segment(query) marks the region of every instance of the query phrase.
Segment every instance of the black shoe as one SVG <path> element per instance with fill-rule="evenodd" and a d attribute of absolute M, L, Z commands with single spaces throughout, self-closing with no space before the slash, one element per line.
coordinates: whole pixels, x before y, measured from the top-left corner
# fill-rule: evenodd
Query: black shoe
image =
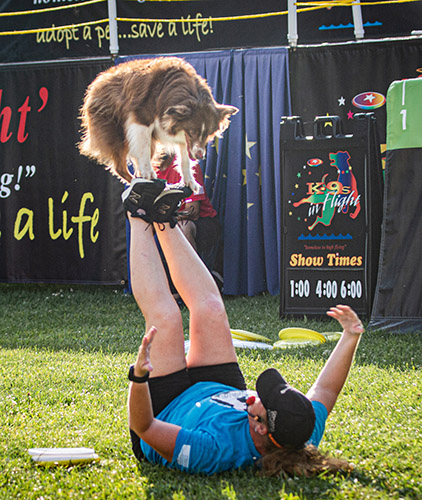
<path fill-rule="evenodd" d="M 164 189 L 166 184 L 164 180 L 158 179 L 149 180 L 141 178 L 134 178 L 131 183 L 129 188 L 122 193 L 122 200 L 125 210 L 130 212 L 135 217 L 145 214 L 150 214 L 154 202 L 157 197 Z"/>
<path fill-rule="evenodd" d="M 185 186 L 175 189 L 166 189 L 157 196 L 152 206 L 151 215 L 153 222 L 162 223 L 168 222 L 173 229 L 177 223 L 177 210 L 181 203 L 181 201 L 189 196 L 193 193 L 191 189 Z"/>

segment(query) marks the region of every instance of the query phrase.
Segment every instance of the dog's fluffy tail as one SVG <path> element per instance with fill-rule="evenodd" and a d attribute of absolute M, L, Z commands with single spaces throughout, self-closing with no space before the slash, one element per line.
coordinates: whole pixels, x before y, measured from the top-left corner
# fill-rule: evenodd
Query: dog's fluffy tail
<path fill-rule="evenodd" d="M 94 147 L 92 139 L 88 128 L 83 133 L 81 141 L 77 144 L 80 154 L 81 154 L 104 165 L 110 164 L 111 158 L 107 155 L 105 155 L 103 151 L 99 148 Z"/>
<path fill-rule="evenodd" d="M 88 132 L 85 132 L 80 142 L 77 144 L 79 152 L 83 155 L 92 158 L 96 157 L 96 155 L 93 155 L 91 144 L 91 141 Z"/>
<path fill-rule="evenodd" d="M 131 182 L 132 178 L 131 174 L 128 172 L 126 164 L 126 154 L 124 151 L 118 150 L 106 153 L 93 145 L 92 139 L 88 131 L 86 131 L 83 136 L 81 141 L 77 145 L 80 153 L 85 156 L 103 165 L 114 175 L 118 177 L 123 182 Z"/>
<path fill-rule="evenodd" d="M 81 141 L 77 144 L 80 154 L 103 165 L 114 175 L 120 178 L 121 182 L 130 182 L 132 178 L 131 174 L 127 171 L 127 146 L 124 140 L 119 140 L 119 130 L 113 125 L 103 124 L 102 127 L 97 124 L 93 125 L 88 116 L 82 112 L 81 118 L 82 120 L 82 136 Z"/>

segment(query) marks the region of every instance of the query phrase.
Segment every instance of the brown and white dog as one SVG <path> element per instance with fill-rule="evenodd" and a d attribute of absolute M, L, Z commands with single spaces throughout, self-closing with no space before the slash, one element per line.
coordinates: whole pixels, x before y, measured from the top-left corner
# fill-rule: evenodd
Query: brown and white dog
<path fill-rule="evenodd" d="M 99 74 L 87 89 L 81 112 L 83 137 L 79 147 L 81 153 L 106 165 L 112 173 L 129 182 L 133 179 L 127 168 L 127 158 L 133 161 L 136 176 L 151 179 L 156 176 L 151 164 L 151 159 L 154 155 L 156 142 L 166 145 L 179 146 L 181 162 L 181 173 L 184 183 L 196 192 L 199 187 L 193 177 L 189 160 L 201 159 L 205 156 L 206 144 L 216 136 L 220 136 L 229 125 L 229 118 L 238 111 L 237 107 L 217 104 L 205 80 L 199 76 L 191 65 L 178 57 L 161 57 L 152 59 L 139 59 L 120 64 Z"/>

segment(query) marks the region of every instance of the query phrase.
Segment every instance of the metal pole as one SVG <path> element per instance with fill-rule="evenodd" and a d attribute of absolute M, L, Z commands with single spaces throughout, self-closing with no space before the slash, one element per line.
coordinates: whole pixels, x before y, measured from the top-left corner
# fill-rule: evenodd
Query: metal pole
<path fill-rule="evenodd" d="M 119 52 L 118 35 L 118 28 L 116 19 L 117 15 L 116 0 L 108 0 L 108 13 L 109 21 L 110 43 L 110 53 L 112 57 L 116 57 Z"/>
<path fill-rule="evenodd" d="M 297 11 L 295 1 L 297 0 L 288 0 L 288 32 L 287 36 L 288 42 L 291 47 L 296 47 L 298 38 L 297 27 Z"/>
<path fill-rule="evenodd" d="M 353 5 L 359 3 L 359 0 L 355 0 L 352 4 L 352 9 L 354 24 L 354 31 L 355 37 L 357 40 L 362 39 L 364 38 L 364 34 L 365 32 L 363 26 L 361 7 L 360 5 Z"/>

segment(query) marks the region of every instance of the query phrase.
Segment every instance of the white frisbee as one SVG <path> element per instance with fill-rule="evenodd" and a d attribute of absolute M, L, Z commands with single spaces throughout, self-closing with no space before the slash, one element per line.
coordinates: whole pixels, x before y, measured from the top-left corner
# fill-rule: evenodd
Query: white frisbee
<path fill-rule="evenodd" d="M 28 449 L 28 452 L 33 460 L 40 465 L 73 465 L 95 461 L 100 459 L 93 449 L 81 447 L 79 448 L 36 448 Z"/>
<path fill-rule="evenodd" d="M 238 348 L 261 349 L 273 350 L 273 346 L 269 344 L 262 342 L 257 342 L 237 339 L 232 338 L 233 347 Z M 185 353 L 189 350 L 190 344 L 190 340 L 185 340 L 184 344 L 185 352 Z"/>

